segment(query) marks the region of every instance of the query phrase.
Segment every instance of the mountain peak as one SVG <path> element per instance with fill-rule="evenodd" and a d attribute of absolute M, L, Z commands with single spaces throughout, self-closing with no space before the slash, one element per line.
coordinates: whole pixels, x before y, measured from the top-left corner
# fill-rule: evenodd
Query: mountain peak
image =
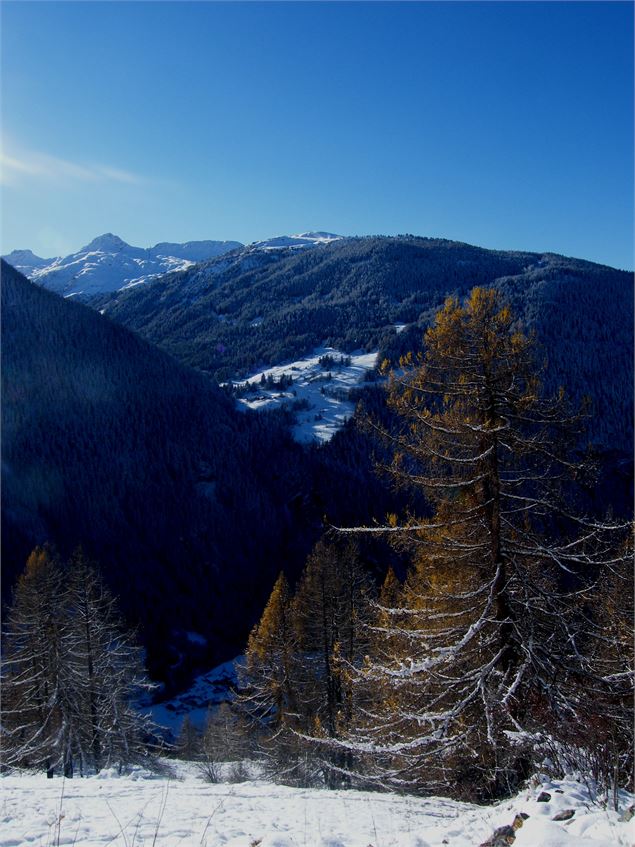
<path fill-rule="evenodd" d="M 42 268 L 52 263 L 55 260 L 51 258 L 43 258 L 36 255 L 29 249 L 19 249 L 1 257 L 15 268 L 27 275 L 38 269 Z"/>
<path fill-rule="evenodd" d="M 130 246 L 118 236 L 111 233 L 106 233 L 97 237 L 79 251 L 80 253 L 97 251 L 102 252 L 118 252 Z"/>
<path fill-rule="evenodd" d="M 95 238 L 88 244 L 68 256 L 55 259 L 40 259 L 27 251 L 15 251 L 6 257 L 9 263 L 42 286 L 65 296 L 75 295 L 85 298 L 143 284 L 165 273 L 184 270 L 193 264 L 211 259 L 242 246 L 239 242 L 225 241 L 194 241 L 183 244 L 164 242 L 149 248 L 134 247 L 113 233 L 108 232 Z"/>
<path fill-rule="evenodd" d="M 14 261 L 46 262 L 51 260 L 49 259 L 45 259 L 34 254 L 32 250 L 28 249 L 16 249 L 2 257 L 11 264 L 14 264 Z"/>

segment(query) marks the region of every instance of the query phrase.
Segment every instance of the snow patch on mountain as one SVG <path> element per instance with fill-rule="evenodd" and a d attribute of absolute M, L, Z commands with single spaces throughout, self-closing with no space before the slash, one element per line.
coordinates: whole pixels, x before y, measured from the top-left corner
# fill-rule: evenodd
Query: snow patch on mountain
<path fill-rule="evenodd" d="M 247 249 L 252 250 L 256 250 L 273 251 L 285 249 L 303 249 L 331 243 L 335 241 L 341 240 L 345 237 L 336 234 L 319 231 L 312 231 L 294 235 L 283 235 L 260 241 L 256 241 L 249 245 Z"/>
<path fill-rule="evenodd" d="M 27 250 L 14 251 L 3 258 L 35 282 L 61 295 L 86 297 L 97 294 L 108 293 L 145 283 L 165 273 L 184 270 L 198 262 L 214 258 L 243 246 L 239 241 L 193 241 L 182 244 L 163 242 L 149 248 L 141 248 L 130 245 L 112 233 L 106 233 L 97 237 L 74 254 L 53 259 L 41 259 Z"/>
<path fill-rule="evenodd" d="M 283 406 L 293 410 L 296 417 L 294 436 L 300 443 L 323 443 L 331 439 L 334 435 L 354 413 L 355 405 L 350 398 L 351 389 L 362 385 L 367 375 L 376 365 L 378 352 L 357 351 L 349 355 L 329 347 L 321 347 L 305 358 L 289 363 L 275 366 L 251 375 L 247 380 L 234 382 L 239 394 L 238 404 L 240 408 L 258 411 Z"/>

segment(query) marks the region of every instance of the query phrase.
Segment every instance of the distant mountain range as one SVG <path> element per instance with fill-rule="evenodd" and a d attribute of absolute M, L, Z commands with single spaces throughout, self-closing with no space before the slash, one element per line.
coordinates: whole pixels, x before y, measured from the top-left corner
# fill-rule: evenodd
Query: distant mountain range
<path fill-rule="evenodd" d="M 29 250 L 15 250 L 1 258 L 33 281 L 63 296 L 76 296 L 82 299 L 99 294 L 109 293 L 143 284 L 167 272 L 184 270 L 196 263 L 212 259 L 244 246 L 239 241 L 193 241 L 182 243 L 161 242 L 149 248 L 131 246 L 113 233 L 106 233 L 96 238 L 76 252 L 65 257 L 41 258 Z M 296 250 L 340 240 L 340 236 L 322 232 L 309 232 L 298 235 L 281 236 L 251 244 L 246 249 L 251 252 L 289 250 Z"/>
<path fill-rule="evenodd" d="M 193 241 L 182 244 L 172 243 L 161 243 L 149 248 L 133 247 L 112 233 L 107 233 L 94 239 L 75 253 L 68 256 L 49 259 L 38 257 L 29 250 L 17 250 L 3 257 L 11 265 L 33 281 L 63 296 L 79 296 L 83 298 L 94 294 L 110 292 L 144 283 L 166 272 L 183 270 L 195 263 L 218 256 L 242 246 L 241 242 L 229 241 Z"/>

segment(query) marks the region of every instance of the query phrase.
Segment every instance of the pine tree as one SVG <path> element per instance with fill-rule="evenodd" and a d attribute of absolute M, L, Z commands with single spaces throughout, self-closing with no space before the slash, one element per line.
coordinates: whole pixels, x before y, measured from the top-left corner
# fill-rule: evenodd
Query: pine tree
<path fill-rule="evenodd" d="M 595 672 L 578 647 L 584 622 L 578 594 L 585 584 L 621 558 L 616 552 L 616 527 L 609 522 L 583 519 L 574 514 L 573 483 L 584 469 L 570 454 L 580 436 L 580 417 L 572 414 L 563 392 L 550 401 L 542 398 L 534 364 L 534 343 L 517 328 L 512 314 L 496 292 L 476 288 L 464 305 L 450 297 L 425 336 L 425 355 L 403 359 L 404 375 L 391 377 L 388 402 L 399 423 L 394 431 L 380 430 L 394 452 L 390 472 L 396 482 L 421 486 L 433 507 L 434 517 L 385 528 L 412 540 L 414 563 L 399 604 L 382 610 L 383 628 L 393 652 L 366 663 L 364 685 L 374 684 L 382 697 L 358 731 L 357 748 L 372 751 L 384 781 L 398 787 L 471 792 L 482 798 L 508 792 L 529 764 L 510 746 L 509 738 L 535 729 L 535 714 L 553 713 L 554 725 L 575 719 L 579 711 L 571 680 Z"/>

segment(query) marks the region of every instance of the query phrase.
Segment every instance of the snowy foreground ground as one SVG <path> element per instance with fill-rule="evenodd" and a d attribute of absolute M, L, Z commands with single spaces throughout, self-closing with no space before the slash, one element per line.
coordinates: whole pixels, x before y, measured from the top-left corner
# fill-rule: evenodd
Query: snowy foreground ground
<path fill-rule="evenodd" d="M 518 797 L 489 808 L 435 798 L 426 799 L 352 791 L 332 791 L 281 787 L 261 781 L 236 784 L 203 782 L 191 766 L 177 763 L 174 779 L 152 777 L 143 771 L 120 777 L 110 772 L 86 779 L 48 780 L 42 775 L 8 776 L 0 778 L 0 847 L 71 845 L 86 847 L 172 847 L 189 845 L 235 847 L 425 847 L 447 844 L 456 847 L 477 847 L 500 826 L 510 825 L 519 811 L 529 815 L 513 843 L 519 847 L 631 847 L 635 840 L 635 819 L 628 823 L 618 821 L 619 815 L 590 804 L 587 791 L 575 781 L 546 782 L 524 790 Z M 571 820 L 556 823 L 551 819 L 562 810 L 576 810 Z M 536 802 L 541 791 L 550 792 L 550 802 Z M 625 808 L 633 801 L 632 795 L 621 796 Z"/>

